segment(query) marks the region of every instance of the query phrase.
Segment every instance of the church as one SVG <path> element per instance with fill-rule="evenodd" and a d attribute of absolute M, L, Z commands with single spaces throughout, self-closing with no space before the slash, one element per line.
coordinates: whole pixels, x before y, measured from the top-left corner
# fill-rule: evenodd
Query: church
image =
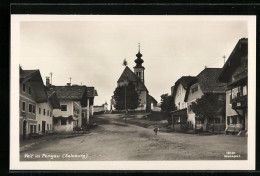
<path fill-rule="evenodd" d="M 125 68 L 123 72 L 119 78 L 117 82 L 117 86 L 123 86 L 125 85 L 125 81 L 131 82 L 134 84 L 139 95 L 140 103 L 137 109 L 134 110 L 141 111 L 149 111 L 153 110 L 153 108 L 157 106 L 157 102 L 153 97 L 149 95 L 149 92 L 146 86 L 145 85 L 145 79 L 144 75 L 145 67 L 141 64 L 143 64 L 142 54 L 140 52 L 140 43 L 139 45 L 139 49 L 137 54 L 136 55 L 137 59 L 135 59 L 136 66 L 132 68 L 134 68 L 134 73 L 127 65 Z M 111 110 L 114 110 L 113 104 L 114 105 L 113 97 L 112 96 L 111 105 Z"/>

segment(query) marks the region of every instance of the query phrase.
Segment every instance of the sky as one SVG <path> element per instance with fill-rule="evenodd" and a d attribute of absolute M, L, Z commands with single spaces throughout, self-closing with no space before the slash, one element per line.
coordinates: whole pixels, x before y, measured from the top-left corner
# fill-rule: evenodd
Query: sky
<path fill-rule="evenodd" d="M 248 26 L 247 21 L 237 16 L 233 18 L 221 17 L 205 17 L 197 16 L 190 18 L 179 16 L 96 16 L 87 15 L 77 18 L 75 15 L 70 17 L 62 16 L 55 18 L 47 15 L 33 18 L 28 14 L 27 20 L 21 21 L 15 27 L 19 28 L 19 35 L 15 40 L 19 41 L 12 45 L 12 49 L 19 48 L 18 54 L 19 62 L 23 69 L 40 69 L 41 74 L 44 82 L 46 76 L 50 76 L 50 72 L 52 72 L 52 84 L 57 85 L 66 85 L 72 77 L 71 84 L 94 86 L 99 95 L 95 98 L 95 105 L 100 105 L 106 102 L 110 103 L 110 100 L 117 85 L 117 81 L 125 68 L 122 64 L 124 59 L 127 59 L 129 68 L 133 70 L 138 49 L 138 43 L 140 43 L 140 49 L 143 56 L 145 71 L 145 84 L 151 94 L 159 103 L 161 95 L 166 93 L 170 94 L 171 88 L 178 79 L 182 76 L 197 76 L 205 67 L 212 68 L 221 68 L 224 63 L 224 55 L 228 58 L 240 38 L 248 38 Z"/>

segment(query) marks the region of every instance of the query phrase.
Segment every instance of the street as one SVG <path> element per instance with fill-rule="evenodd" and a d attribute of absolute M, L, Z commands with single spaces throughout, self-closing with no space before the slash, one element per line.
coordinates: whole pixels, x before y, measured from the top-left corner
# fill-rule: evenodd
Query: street
<path fill-rule="evenodd" d="M 84 134 L 76 134 L 61 138 L 53 138 L 43 137 L 45 140 L 21 151 L 20 156 L 21 161 L 46 161 L 50 160 L 57 161 L 61 160 L 96 161 L 137 160 L 212 160 L 235 159 L 247 159 L 247 137 L 241 137 L 221 134 L 217 135 L 188 134 L 182 133 L 168 132 L 162 129 L 158 130 L 158 135 L 155 135 L 153 129 L 156 124 L 163 125 L 163 122 L 158 121 L 153 123 L 153 125 L 145 124 L 149 120 L 145 119 L 140 119 L 136 116 L 127 119 L 127 124 L 124 123 L 124 114 L 103 114 L 95 116 L 95 121 L 98 125 L 88 133 Z M 224 155 L 229 155 L 225 157 Z"/>

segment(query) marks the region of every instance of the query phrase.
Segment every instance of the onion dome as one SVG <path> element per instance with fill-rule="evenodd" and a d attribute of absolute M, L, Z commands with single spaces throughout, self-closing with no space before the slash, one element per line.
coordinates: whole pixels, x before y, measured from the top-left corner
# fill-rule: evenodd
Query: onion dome
<path fill-rule="evenodd" d="M 139 49 L 137 54 L 136 55 L 137 59 L 135 59 L 136 66 L 134 67 L 143 67 L 142 64 L 144 62 L 142 58 L 141 59 L 142 55 L 140 52 L 140 42 L 139 44 Z"/>

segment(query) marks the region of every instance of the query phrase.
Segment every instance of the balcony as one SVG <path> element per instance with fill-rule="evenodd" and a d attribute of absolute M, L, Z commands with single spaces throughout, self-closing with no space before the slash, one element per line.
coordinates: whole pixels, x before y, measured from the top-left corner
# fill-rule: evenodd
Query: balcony
<path fill-rule="evenodd" d="M 246 68 L 241 69 L 239 72 L 238 72 L 233 75 L 232 78 L 232 82 L 237 82 L 241 80 L 242 79 L 246 78 L 248 75 L 248 69 Z"/>
<path fill-rule="evenodd" d="M 241 95 L 243 96 L 239 96 L 233 99 L 231 99 L 232 109 L 242 109 L 247 108 L 247 95 Z"/>

